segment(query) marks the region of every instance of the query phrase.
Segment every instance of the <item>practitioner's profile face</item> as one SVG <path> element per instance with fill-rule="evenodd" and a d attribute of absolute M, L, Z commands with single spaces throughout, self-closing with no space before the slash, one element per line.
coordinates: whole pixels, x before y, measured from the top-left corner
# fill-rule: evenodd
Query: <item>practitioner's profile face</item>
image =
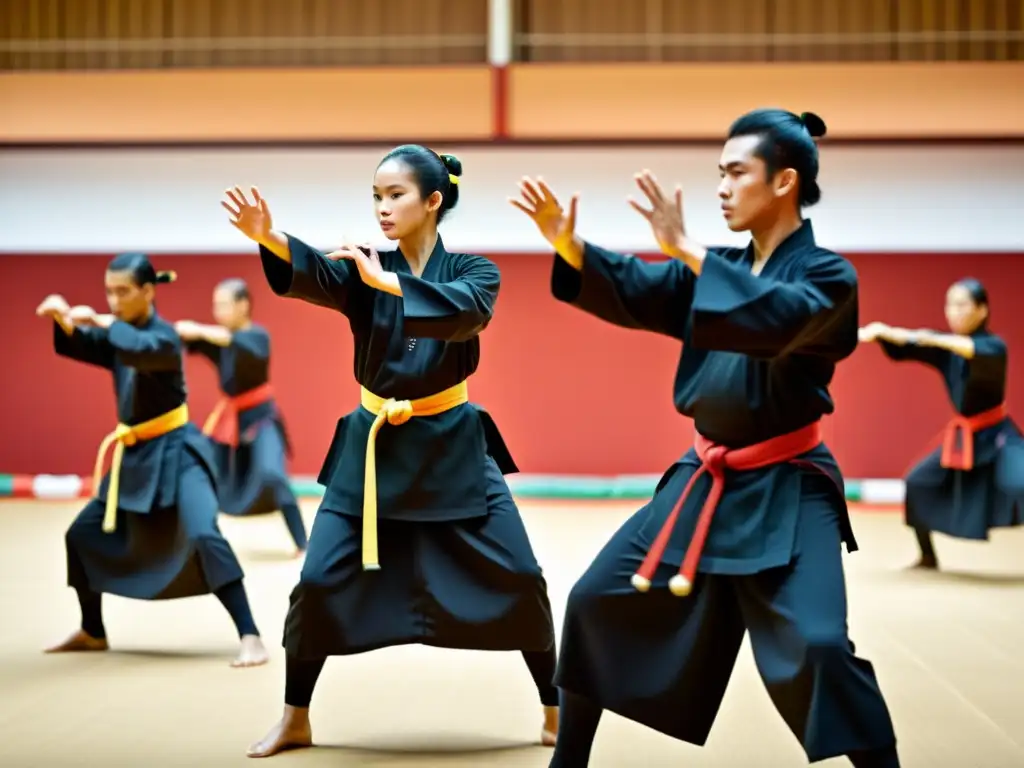
<path fill-rule="evenodd" d="M 149 313 L 154 293 L 154 285 L 137 286 L 130 272 L 117 272 L 107 271 L 105 275 L 105 290 L 109 308 L 111 313 L 121 320 L 132 323 L 146 317 Z"/>
<path fill-rule="evenodd" d="M 954 334 L 969 335 L 978 329 L 987 317 L 988 311 L 986 306 L 977 304 L 966 287 L 956 284 L 949 288 L 946 295 L 945 310 L 946 319 L 950 329 Z"/>
<path fill-rule="evenodd" d="M 221 326 L 233 330 L 242 326 L 246 318 L 246 302 L 237 300 L 233 291 L 228 288 L 219 288 L 214 291 L 213 300 L 213 315 L 216 323 Z"/>
<path fill-rule="evenodd" d="M 736 137 L 727 141 L 720 156 L 719 167 L 721 178 L 718 190 L 723 216 L 730 230 L 739 232 L 755 229 L 763 222 L 767 224 L 774 219 L 778 207 L 785 196 L 791 192 L 796 181 L 796 176 L 792 169 L 780 170 L 769 180 L 765 163 L 756 153 L 760 140 L 758 135 Z"/>
<path fill-rule="evenodd" d="M 391 240 L 398 240 L 421 228 L 438 209 L 441 201 L 440 193 L 435 192 L 424 199 L 411 168 L 397 159 L 391 159 L 381 164 L 375 174 L 373 186 L 373 196 L 378 222 L 384 235 Z"/>

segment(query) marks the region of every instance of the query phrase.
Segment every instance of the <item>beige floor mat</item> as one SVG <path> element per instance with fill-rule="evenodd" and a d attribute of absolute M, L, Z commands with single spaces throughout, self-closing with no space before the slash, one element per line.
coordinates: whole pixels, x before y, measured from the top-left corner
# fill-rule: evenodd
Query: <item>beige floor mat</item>
<path fill-rule="evenodd" d="M 282 520 L 277 515 L 248 520 L 223 518 L 222 527 L 242 560 L 255 615 L 272 653 L 271 665 L 247 671 L 228 668 L 236 646 L 232 625 L 216 599 L 208 597 L 152 604 L 105 597 L 105 619 L 113 650 L 105 654 L 44 656 L 39 649 L 62 638 L 78 624 L 74 593 L 65 586 L 63 534 L 81 502 L 6 501 L 0 504 L 0 768 L 137 768 L 257 766 L 243 752 L 273 724 L 281 711 L 283 660 L 279 639 L 288 596 L 299 570 Z M 854 517 L 862 551 L 846 558 L 851 608 L 851 632 L 859 653 L 874 662 L 896 722 L 904 768 L 1012 768 L 1024 765 L 1024 530 L 999 531 L 987 545 L 938 538 L 938 551 L 947 573 L 921 574 L 902 570 L 916 555 L 913 538 L 898 516 L 863 511 Z M 410 647 L 329 661 L 313 701 L 313 727 L 319 748 L 271 758 L 270 766 L 450 766 L 546 768 L 551 752 L 536 745 L 541 713 L 529 675 L 519 654 L 462 652 Z M 807 764 L 800 749 L 773 710 L 745 647 L 710 742 L 703 750 L 684 745 L 610 714 L 603 719 L 591 764 L 595 768 L 788 768 Z M 634 507 L 620 503 L 525 503 L 522 510 L 547 576 L 559 624 L 568 589 L 604 541 Z M 821 763 L 826 768 L 849 764 L 843 759 Z M 315 505 L 304 507 L 310 523 Z"/>

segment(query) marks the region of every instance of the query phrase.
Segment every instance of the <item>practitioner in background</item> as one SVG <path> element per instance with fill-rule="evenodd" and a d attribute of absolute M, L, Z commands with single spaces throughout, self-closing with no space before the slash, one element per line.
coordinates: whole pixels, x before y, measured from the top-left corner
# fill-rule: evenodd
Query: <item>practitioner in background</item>
<path fill-rule="evenodd" d="M 556 683 L 561 689 L 561 725 L 552 768 L 586 767 L 603 710 L 609 710 L 682 741 L 703 746 L 715 720 L 745 634 L 749 631 L 755 662 L 774 705 L 812 762 L 845 755 L 859 768 L 898 768 L 894 730 L 871 664 L 856 655 L 848 634 L 842 545 L 855 549 L 839 468 L 821 436 L 820 418 L 835 409 L 828 390 L 837 365 L 857 348 L 857 274 L 847 260 L 818 244 L 802 209 L 819 201 L 816 139 L 826 132 L 821 118 L 769 109 L 744 114 L 731 127 L 719 161 L 719 198 L 728 228 L 752 235 L 747 248 L 704 249 L 684 227 L 681 190 L 666 195 L 648 171 L 636 179 L 650 206 L 633 205 L 649 223 L 667 261 L 651 262 L 615 254 L 582 240 L 575 232 L 577 197 L 565 212 L 547 185 L 526 179 L 514 204 L 528 215 L 555 250 L 551 288 L 556 298 L 615 325 L 663 334 L 683 343 L 673 396 L 678 412 L 695 420 L 696 442 L 663 476 L 651 501 L 622 525 L 571 590 L 566 610 Z"/>
<path fill-rule="evenodd" d="M 219 474 L 219 500 L 221 512 L 235 516 L 262 514 L 280 510 L 299 554 L 306 552 L 307 536 L 301 513 L 287 474 L 286 463 L 290 450 L 287 434 L 269 379 L 271 340 L 268 330 L 252 322 L 252 299 L 247 284 L 239 278 L 224 280 L 214 289 L 213 310 L 216 326 L 185 320 L 177 322 L 175 328 L 189 352 L 202 355 L 217 368 L 222 397 L 202 429 L 214 443 Z"/>
<path fill-rule="evenodd" d="M 243 667 L 266 664 L 268 656 L 251 613 L 239 561 L 218 528 L 214 465 L 208 442 L 189 421 L 181 342 L 172 325 L 159 316 L 154 305 L 156 285 L 173 280 L 173 273 L 157 273 L 145 254 L 127 254 L 116 257 L 106 269 L 105 284 L 110 314 L 100 314 L 87 306 L 70 307 L 62 296 L 50 295 L 37 307 L 36 315 L 53 319 L 53 342 L 58 355 L 108 370 L 113 374 L 119 425 L 100 445 L 92 498 L 66 533 L 68 582 L 78 595 L 82 617 L 81 628 L 48 652 L 108 650 L 101 605 L 103 593 L 143 600 L 166 600 L 214 593 L 228 611 L 239 635 L 242 647 L 231 665 Z M 109 474 L 101 473 L 108 448 L 112 454 Z"/>
<path fill-rule="evenodd" d="M 415 144 L 389 151 L 377 167 L 371 192 L 381 232 L 399 248 L 379 254 L 371 248 L 348 245 L 327 256 L 273 227 L 268 206 L 255 189 L 249 199 L 238 187 L 227 192 L 232 224 L 257 244 L 268 281 L 274 293 L 330 309 L 347 317 L 355 343 L 354 374 L 361 386 L 361 405 L 340 420 L 319 479 L 327 490 L 314 522 L 302 575 L 292 594 L 284 636 L 287 659 L 284 716 L 248 754 L 263 758 L 286 748 L 312 745 L 309 710 L 314 687 L 327 657 L 410 643 L 471 650 L 521 651 L 536 685 L 544 712 L 541 741 L 552 746 L 558 727 L 558 694 L 552 682 L 556 662 L 553 623 L 546 585 L 518 510 L 503 476 L 516 468 L 490 415 L 469 402 L 468 383 L 480 360 L 480 336 L 491 321 L 500 286 L 499 269 L 484 257 L 448 252 L 436 228 L 458 202 L 461 166 L 457 159 Z"/>
<path fill-rule="evenodd" d="M 954 414 L 944 430 L 940 445 L 911 469 L 905 478 L 906 493 L 905 508 L 906 523 L 915 531 L 921 554 L 916 567 L 936 570 L 939 566 L 932 536 L 933 531 L 968 540 L 987 540 L 991 529 L 1021 525 L 1024 520 L 1024 438 L 1008 412 L 1006 402 L 1008 350 L 1004 340 L 989 329 L 990 310 L 987 290 L 977 279 L 965 278 L 953 284 L 946 292 L 945 313 L 950 332 L 893 327 L 873 321 L 859 331 L 862 343 L 878 342 L 890 360 L 919 362 L 936 370 L 942 377 Z"/>

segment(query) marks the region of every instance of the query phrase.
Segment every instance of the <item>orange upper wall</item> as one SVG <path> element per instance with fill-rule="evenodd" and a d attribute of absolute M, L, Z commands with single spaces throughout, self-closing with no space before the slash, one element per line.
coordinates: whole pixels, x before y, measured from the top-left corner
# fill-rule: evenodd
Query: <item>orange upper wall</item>
<path fill-rule="evenodd" d="M 483 66 L 335 69 L 225 70 L 0 73 L 0 143 L 271 142 L 333 141 L 374 142 L 408 138 L 421 141 L 542 140 L 702 140 L 719 138 L 733 117 L 756 106 L 780 106 L 796 111 L 813 110 L 827 119 L 830 138 L 853 140 L 1024 138 L 1024 62 L 952 62 L 948 63 L 786 64 L 517 64 L 502 72 Z"/>

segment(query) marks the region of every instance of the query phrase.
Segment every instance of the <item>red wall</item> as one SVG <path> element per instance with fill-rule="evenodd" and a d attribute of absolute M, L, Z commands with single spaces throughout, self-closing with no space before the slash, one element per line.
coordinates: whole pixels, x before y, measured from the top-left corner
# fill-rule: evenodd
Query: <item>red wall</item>
<path fill-rule="evenodd" d="M 690 423 L 674 412 L 670 395 L 678 347 L 669 339 L 613 328 L 556 303 L 549 294 L 549 257 L 504 255 L 496 258 L 504 277 L 495 320 L 484 336 L 483 364 L 471 383 L 471 396 L 493 412 L 523 472 L 602 474 L 659 472 L 683 451 L 693 436 Z M 0 447 L 0 473 L 90 473 L 97 443 L 113 424 L 115 414 L 109 374 L 56 358 L 52 351 L 50 324 L 34 317 L 34 307 L 48 292 L 61 292 L 72 302 L 104 307 L 101 279 L 107 256 L 0 256 L 0 319 L 5 330 L 0 412 L 4 438 Z M 209 320 L 211 288 L 222 278 L 235 275 L 247 278 L 254 289 L 257 319 L 272 331 L 274 344 L 273 378 L 296 446 L 294 473 L 315 475 L 337 419 L 354 405 L 359 394 L 351 373 L 351 345 L 345 320 L 324 310 L 270 295 L 255 256 L 156 257 L 157 269 L 177 269 L 180 282 L 160 288 L 159 308 L 166 318 Z M 839 370 L 833 389 L 839 411 L 827 426 L 828 438 L 848 477 L 896 477 L 949 416 L 945 396 L 937 375 L 918 366 L 889 364 L 875 347 L 859 349 Z M 1024 348 L 1024 323 L 1012 309 L 1024 294 L 1024 254 L 978 255 L 870 255 L 853 257 L 860 274 L 862 323 L 874 319 L 913 327 L 940 326 L 944 289 L 955 279 L 970 273 L 989 285 L 996 327 L 1013 351 Z M 191 360 L 188 369 L 193 420 L 201 423 L 216 399 L 216 375 L 200 360 Z M 1009 406 L 1024 413 L 1023 358 L 1012 356 Z M 614 405 L 632 391 L 632 403 Z"/>

